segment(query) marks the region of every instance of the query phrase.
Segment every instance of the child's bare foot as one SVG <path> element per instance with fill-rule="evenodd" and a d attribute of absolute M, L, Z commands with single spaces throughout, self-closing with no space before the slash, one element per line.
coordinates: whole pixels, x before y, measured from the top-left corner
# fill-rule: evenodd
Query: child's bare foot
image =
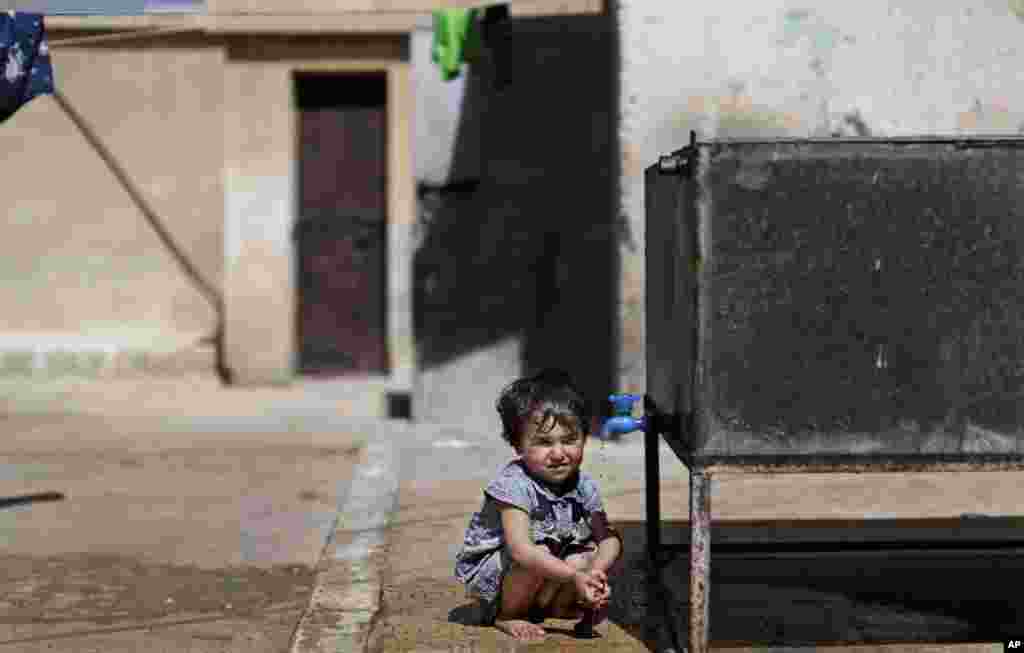
<path fill-rule="evenodd" d="M 509 635 L 519 640 L 526 641 L 535 641 L 544 639 L 546 634 L 545 630 L 541 626 L 522 620 L 496 620 L 495 627 Z"/>

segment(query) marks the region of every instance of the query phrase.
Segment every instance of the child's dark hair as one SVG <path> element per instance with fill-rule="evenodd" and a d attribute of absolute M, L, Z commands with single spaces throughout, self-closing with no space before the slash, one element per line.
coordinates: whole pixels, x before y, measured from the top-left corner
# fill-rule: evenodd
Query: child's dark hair
<path fill-rule="evenodd" d="M 502 437 L 513 446 L 517 447 L 527 421 L 534 412 L 540 412 L 542 425 L 547 425 L 545 432 L 558 423 L 569 429 L 578 429 L 584 436 L 590 433 L 591 412 L 587 402 L 573 382 L 569 374 L 559 369 L 547 368 L 532 376 L 516 380 L 510 384 L 502 391 L 496 406 L 502 422 Z"/>

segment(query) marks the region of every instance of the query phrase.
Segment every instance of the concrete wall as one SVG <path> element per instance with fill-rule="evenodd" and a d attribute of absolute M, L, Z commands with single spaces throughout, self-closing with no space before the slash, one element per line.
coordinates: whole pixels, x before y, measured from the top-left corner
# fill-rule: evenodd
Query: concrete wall
<path fill-rule="evenodd" d="M 0 319 L 0 349 L 22 348 L 21 341 L 34 340 L 36 348 L 72 335 L 114 349 L 170 350 L 186 347 L 215 332 L 216 310 L 167 251 L 143 216 L 150 210 L 215 289 L 222 286 L 222 149 L 219 126 L 206 118 L 220 113 L 223 99 L 220 50 L 189 39 L 169 39 L 160 44 L 139 42 L 121 49 L 56 47 L 51 49 L 57 84 L 72 108 L 127 175 L 145 204 L 141 208 L 82 131 L 51 95 L 37 98 L 0 126 L 0 178 L 5 180 L 4 206 L 0 213 L 0 303 L 6 307 Z"/>
<path fill-rule="evenodd" d="M 296 218 L 297 147 L 293 81 L 295 72 L 381 72 L 387 79 L 388 334 L 389 374 L 373 379 L 346 379 L 346 393 L 364 393 L 367 415 L 383 415 L 385 392 L 410 392 L 415 367 L 411 307 L 412 232 L 414 201 L 410 135 L 413 112 L 407 41 L 402 35 L 232 36 L 199 33 L 109 38 L 76 28 L 65 19 L 64 27 L 50 30 L 58 96 L 41 96 L 15 114 L 0 130 L 0 148 L 8 154 L 0 163 L 6 194 L 0 221 L 5 237 L 0 246 L 0 298 L 8 308 L 0 319 L 0 371 L 48 376 L 151 368 L 155 363 L 179 372 L 181 365 L 160 358 L 176 357 L 211 373 L 214 368 L 219 303 L 223 300 L 225 320 L 224 368 L 237 383 L 289 383 L 295 375 L 295 248 L 291 232 Z M 163 228 L 174 243 L 168 248 L 157 234 Z M 176 250 L 189 262 L 184 265 L 171 253 Z"/>
<path fill-rule="evenodd" d="M 408 14 L 417 17 L 435 10 L 462 7 L 468 8 L 481 6 L 476 0 L 206 0 L 207 11 L 216 14 L 258 14 L 274 16 L 301 15 L 313 15 L 328 16 L 343 13 L 379 15 Z M 522 16 L 599 13 L 602 0 L 509 0 L 508 4 L 513 15 Z"/>
<path fill-rule="evenodd" d="M 430 60 L 433 38 L 432 19 L 428 16 L 423 16 L 410 36 L 413 87 L 417 111 L 414 117 L 413 137 L 414 141 L 413 161 L 415 178 L 418 183 L 438 186 L 461 179 L 478 178 L 480 173 L 479 139 L 458 138 L 461 123 L 479 118 L 477 113 L 463 110 L 467 87 L 465 74 L 449 81 L 442 81 L 439 68 Z M 455 170 L 451 167 L 457 159 L 462 170 Z M 455 153 L 460 145 L 464 151 Z M 467 128 L 464 124 L 461 128 L 464 134 Z"/>
<path fill-rule="evenodd" d="M 254 59 L 250 42 L 242 38 L 229 47 L 224 75 L 227 103 L 223 118 L 225 150 L 225 193 L 224 202 L 225 238 L 224 261 L 227 275 L 225 356 L 232 378 L 243 383 L 286 383 L 291 381 L 295 346 L 295 285 L 293 265 L 295 250 L 291 234 L 297 206 L 295 152 L 297 139 L 292 98 L 292 67 L 286 62 Z"/>
<path fill-rule="evenodd" d="M 811 3 L 777 0 L 754 3 L 726 0 L 721 2 L 676 4 L 639 0 L 620 0 L 618 9 L 622 47 L 622 201 L 632 242 L 642 244 L 636 251 L 624 252 L 621 317 L 626 332 L 643 334 L 643 244 L 644 238 L 643 168 L 655 162 L 658 156 L 685 145 L 691 128 L 702 138 L 852 135 L 880 137 L 931 134 L 1018 134 L 1024 132 L 1024 85 L 1020 84 L 1024 22 L 1019 1 L 977 0 L 960 3 L 936 3 L 925 0 L 850 3 L 827 0 Z M 624 338 L 624 388 L 644 387 L 643 339 Z"/>
<path fill-rule="evenodd" d="M 511 19 L 494 27 L 485 56 L 466 68 L 463 81 L 445 86 L 429 58 L 430 29 L 419 31 L 412 42 L 418 106 L 424 113 L 415 139 L 419 182 L 460 182 L 457 187 L 422 197 L 414 268 L 416 329 L 419 376 L 412 414 L 419 420 L 458 422 L 472 428 L 495 430 L 499 425 L 494 406 L 500 388 L 517 376 L 549 365 L 565 367 L 576 377 L 586 394 L 595 400 L 615 388 L 618 349 L 615 322 L 618 224 L 617 217 L 615 30 L 610 15 Z M 445 113 L 458 101 L 459 113 L 455 125 Z"/>

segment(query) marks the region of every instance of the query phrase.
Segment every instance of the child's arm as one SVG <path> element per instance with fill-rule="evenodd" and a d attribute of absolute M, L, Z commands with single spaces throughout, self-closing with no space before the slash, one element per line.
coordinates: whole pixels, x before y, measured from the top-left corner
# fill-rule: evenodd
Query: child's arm
<path fill-rule="evenodd" d="M 622 548 L 620 540 L 617 536 L 611 536 L 600 542 L 592 566 L 594 570 L 602 572 L 607 572 L 620 556 Z"/>
<path fill-rule="evenodd" d="M 531 540 L 529 518 L 522 509 L 499 502 L 499 510 L 506 544 L 513 560 L 539 576 L 564 582 L 575 580 L 577 569 L 540 547 L 535 546 Z"/>
<path fill-rule="evenodd" d="M 607 571 L 616 561 L 621 554 L 622 550 L 621 536 L 608 522 L 606 513 L 598 502 L 599 509 L 591 513 L 590 520 L 593 536 L 598 545 L 598 549 L 593 562 L 592 568 L 603 573 Z"/>

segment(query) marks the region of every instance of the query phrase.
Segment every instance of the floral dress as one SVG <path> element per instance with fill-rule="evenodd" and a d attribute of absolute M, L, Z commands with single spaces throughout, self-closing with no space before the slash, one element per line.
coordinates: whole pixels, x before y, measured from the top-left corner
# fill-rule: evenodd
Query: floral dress
<path fill-rule="evenodd" d="M 484 490 L 484 499 L 481 509 L 473 514 L 466 532 L 464 542 L 456 557 L 455 576 L 466 585 L 468 596 L 481 600 L 484 624 L 493 623 L 499 607 L 502 582 L 513 561 L 505 543 L 497 501 L 517 506 L 530 515 L 530 533 L 533 543 L 546 545 L 553 555 L 562 559 L 573 553 L 594 549 L 596 545 L 591 526 L 595 513 L 605 513 L 596 482 L 587 474 L 579 471 L 569 491 L 558 493 L 545 484 L 531 477 L 521 459 L 517 458 L 506 465 L 495 479 Z"/>

